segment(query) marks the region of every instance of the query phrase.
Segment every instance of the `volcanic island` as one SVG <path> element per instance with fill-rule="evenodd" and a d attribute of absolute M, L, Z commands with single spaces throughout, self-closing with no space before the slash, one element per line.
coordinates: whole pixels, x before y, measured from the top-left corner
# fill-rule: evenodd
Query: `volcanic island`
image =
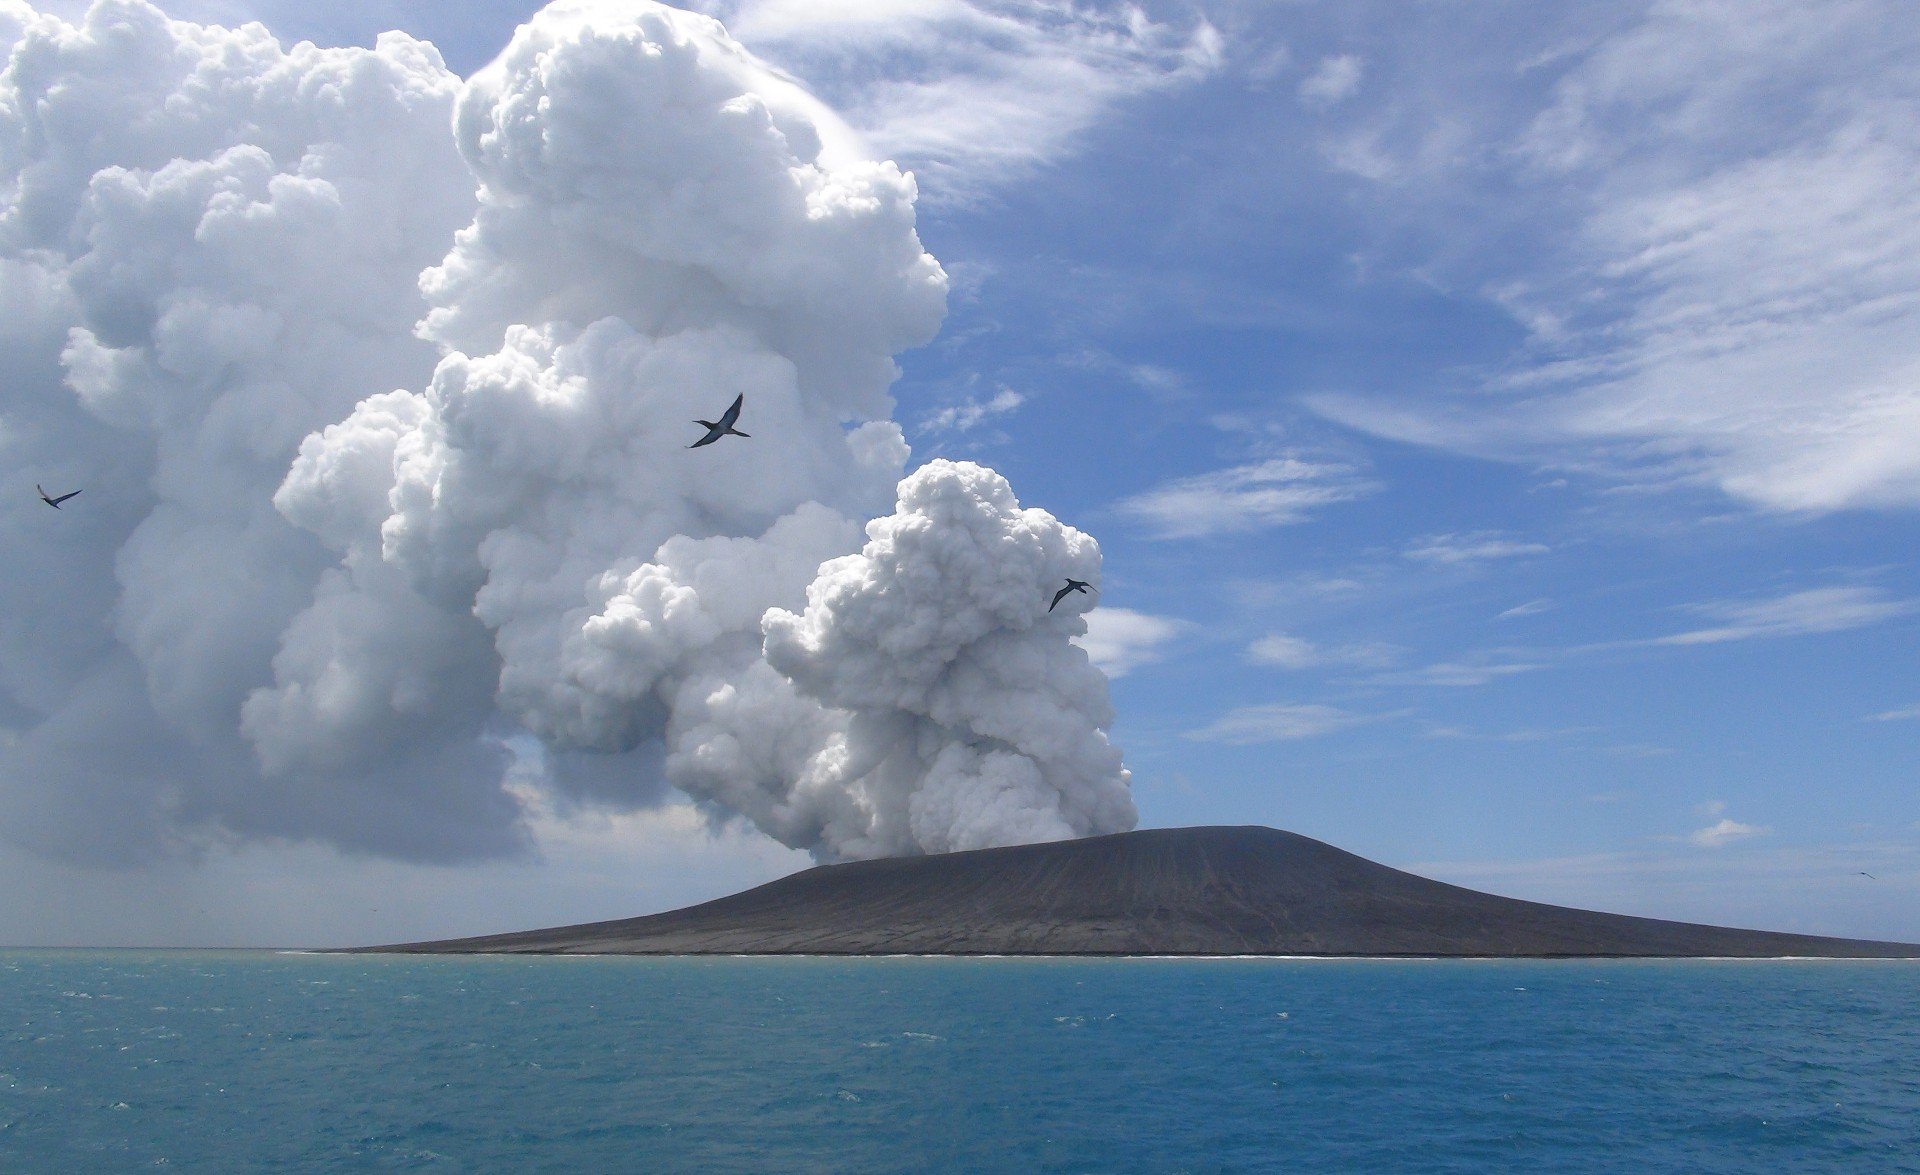
<path fill-rule="evenodd" d="M 1075 840 L 818 866 L 734 895 L 682 909 L 642 917 L 468 938 L 364 948 L 381 952 L 453 954 L 1128 956 L 1920 958 L 1920 945 L 1747 930 L 1588 911 L 1486 894 L 1396 870 L 1307 837 L 1264 826 L 1151 829 Z"/>

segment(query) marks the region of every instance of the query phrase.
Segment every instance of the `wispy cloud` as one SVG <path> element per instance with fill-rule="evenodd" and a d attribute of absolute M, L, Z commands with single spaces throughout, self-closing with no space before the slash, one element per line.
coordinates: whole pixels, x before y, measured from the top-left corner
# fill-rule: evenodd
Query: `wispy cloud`
<path fill-rule="evenodd" d="M 1247 648 L 1247 658 L 1255 663 L 1290 669 L 1299 669 L 1323 664 L 1323 655 L 1320 649 L 1306 640 L 1279 633 L 1261 637 Z"/>
<path fill-rule="evenodd" d="M 1124 371 L 1130 381 L 1156 398 L 1165 401 L 1184 399 L 1192 395 L 1192 389 L 1188 380 L 1177 370 L 1159 365 L 1147 363 L 1125 364 Z"/>
<path fill-rule="evenodd" d="M 1495 619 L 1510 619 L 1539 614 L 1553 609 L 1556 605 L 1551 599 L 1540 598 L 1511 607 L 1497 614 Z"/>
<path fill-rule="evenodd" d="M 1255 47 L 1253 51 L 1244 55 L 1244 62 L 1239 71 L 1250 89 L 1259 90 L 1264 89 L 1292 67 L 1292 52 L 1285 43 L 1274 43 L 1263 47 Z"/>
<path fill-rule="evenodd" d="M 1308 739 L 1379 720 L 1383 716 L 1361 714 L 1326 705 L 1276 703 L 1235 708 L 1206 727 L 1188 733 L 1186 737 L 1197 740 L 1243 745 Z"/>
<path fill-rule="evenodd" d="M 1334 105 L 1353 94 L 1358 89 L 1363 73 L 1363 63 L 1360 57 L 1350 54 L 1325 57 L 1299 85 L 1299 94 L 1302 102 L 1309 106 L 1323 109 Z"/>
<path fill-rule="evenodd" d="M 1463 534 L 1438 534 L 1416 540 L 1403 552 L 1406 558 L 1417 561 L 1445 565 L 1458 565 L 1547 553 L 1551 548 L 1539 543 L 1516 540 L 1491 531 L 1482 531 Z"/>
<path fill-rule="evenodd" d="M 1449 687 L 1463 688 L 1481 686 L 1510 677 L 1547 668 L 1542 662 L 1454 661 L 1436 663 L 1413 669 L 1378 675 L 1370 679 L 1375 684 Z"/>
<path fill-rule="evenodd" d="M 1767 834 L 1770 828 L 1741 823 L 1725 816 L 1727 805 L 1724 800 L 1709 800 L 1695 806 L 1695 813 L 1702 817 L 1709 819 L 1720 817 L 1716 822 L 1693 832 L 1686 838 L 1689 843 L 1701 848 L 1718 848 L 1729 844 Z"/>
<path fill-rule="evenodd" d="M 1093 372 L 1103 377 L 1115 378 L 1144 393 L 1153 400 L 1168 404 L 1189 401 L 1195 397 L 1195 388 L 1190 378 L 1179 369 L 1159 364 L 1128 359 L 1101 348 L 1086 346 L 1058 355 L 1057 362 L 1064 367 Z"/>
<path fill-rule="evenodd" d="M 1885 722 L 1889 721 L 1920 720 L 1920 704 L 1914 705 L 1881 712 L 1870 716 L 1869 720 Z"/>
<path fill-rule="evenodd" d="M 923 431 L 963 433 L 971 430 L 990 418 L 1012 412 L 1025 402 L 1025 398 L 1013 389 L 1003 386 L 990 398 L 971 398 L 936 411 L 923 419 L 920 426 Z"/>
<path fill-rule="evenodd" d="M 1641 18 L 1579 50 L 1530 124 L 1516 136 L 1499 130 L 1450 158 L 1507 161 L 1498 174 L 1522 194 L 1509 207 L 1546 210 L 1578 225 L 1483 287 L 1532 334 L 1507 375 L 1487 381 L 1502 395 L 1369 401 L 1331 395 L 1309 401 L 1337 419 L 1382 435 L 1464 451 L 1594 470 L 1637 485 L 1709 484 L 1760 509 L 1795 513 L 1920 504 L 1920 193 L 1920 123 L 1911 114 L 1920 96 L 1920 33 L 1904 0 L 1859 0 L 1835 7 L 1763 0 L 1754 3 L 1648 5 Z M 1395 170 L 1363 127 L 1354 132 L 1352 171 L 1391 179 Z"/>
<path fill-rule="evenodd" d="M 1380 488 L 1349 464 L 1294 455 L 1278 457 L 1178 480 L 1118 503 L 1118 510 L 1147 522 L 1161 538 L 1191 538 L 1242 532 L 1303 522 L 1318 508 L 1362 497 Z"/>
<path fill-rule="evenodd" d="M 1143 664 L 1159 659 L 1166 645 L 1187 627 L 1184 622 L 1121 608 L 1102 606 L 1086 613 L 1088 632 L 1074 641 L 1109 678 L 1116 678 Z"/>
<path fill-rule="evenodd" d="M 798 75 L 846 116 L 877 150 L 930 178 L 922 193 L 935 202 L 960 201 L 1063 155 L 1077 136 L 1129 97 L 1188 83 L 1212 74 L 1223 62 L 1222 37 L 1205 19 L 1176 24 L 1157 22 L 1133 6 L 1101 8 L 1054 0 L 710 0 L 702 6 L 723 18 L 743 43 Z"/>
<path fill-rule="evenodd" d="M 1842 631 L 1867 626 L 1915 611 L 1916 601 L 1890 598 L 1883 590 L 1867 587 L 1843 586 L 1805 590 L 1759 601 L 1725 601 L 1699 605 L 1694 609 L 1723 623 L 1657 638 L 1640 643 L 1681 646 Z"/>
<path fill-rule="evenodd" d="M 1322 645 L 1284 633 L 1270 633 L 1252 642 L 1245 651 L 1247 659 L 1256 664 L 1294 670 L 1331 665 L 1378 667 L 1393 663 L 1400 655 L 1400 650 L 1393 646 L 1377 642 L 1350 644 Z"/>
<path fill-rule="evenodd" d="M 1484 733 L 1455 726 L 1429 725 L 1425 732 L 1426 737 L 1436 739 L 1517 744 L 1531 744 L 1562 740 L 1596 733 L 1602 728 L 1589 726 L 1537 729 L 1521 729 L 1498 733 Z"/>
<path fill-rule="evenodd" d="M 1711 825 L 1700 829 L 1687 836 L 1689 843 L 1699 847 L 1711 849 L 1723 847 L 1730 844 L 1768 834 L 1771 828 L 1740 823 L 1729 818 L 1723 818 Z"/>

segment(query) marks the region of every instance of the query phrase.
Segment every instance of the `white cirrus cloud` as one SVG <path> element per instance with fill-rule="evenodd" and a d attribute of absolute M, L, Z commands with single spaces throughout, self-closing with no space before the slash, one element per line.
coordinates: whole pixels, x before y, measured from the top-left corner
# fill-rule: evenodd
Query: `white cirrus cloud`
<path fill-rule="evenodd" d="M 1916 704 L 1882 712 L 1869 716 L 1869 720 L 1887 722 L 1920 719 L 1920 704 Z"/>
<path fill-rule="evenodd" d="M 1263 90 L 1293 66 L 1293 53 L 1285 43 L 1272 43 L 1265 46 L 1253 45 L 1246 46 L 1244 52 L 1236 50 L 1235 56 L 1243 61 L 1238 71 L 1250 90 Z"/>
<path fill-rule="evenodd" d="M 1441 565 L 1460 565 L 1548 553 L 1551 549 L 1543 544 L 1512 539 L 1491 530 L 1458 534 L 1450 533 L 1432 535 L 1413 541 L 1403 553 L 1407 559 Z"/>
<path fill-rule="evenodd" d="M 1290 669 L 1303 669 L 1324 663 L 1324 651 L 1309 641 L 1282 633 L 1272 633 L 1258 639 L 1247 647 L 1247 658 L 1255 663 Z"/>
<path fill-rule="evenodd" d="M 923 431 L 961 433 L 968 432 L 991 418 L 1013 412 L 1025 402 L 1025 397 L 1013 389 L 1003 386 L 990 398 L 970 398 L 935 411 L 923 419 L 920 426 Z"/>
<path fill-rule="evenodd" d="M 1375 684 L 1448 687 L 1461 688 L 1482 686 L 1507 678 L 1547 668 L 1542 662 L 1452 661 L 1435 663 L 1413 669 L 1378 675 L 1370 679 Z"/>
<path fill-rule="evenodd" d="M 1691 833 L 1686 840 L 1697 847 L 1713 849 L 1768 834 L 1771 828 L 1746 824 L 1724 817 L 1715 823 Z"/>
<path fill-rule="evenodd" d="M 1224 62 L 1222 34 L 1203 18 L 1177 24 L 1158 22 L 1133 5 L 1106 8 L 1056 0 L 709 0 L 702 7 L 726 20 L 732 32 L 758 53 L 791 71 L 836 105 L 877 151 L 928 177 L 927 195 L 940 203 L 966 199 L 1064 154 L 1077 136 L 1130 97 L 1190 83 L 1214 73 Z"/>
<path fill-rule="evenodd" d="M 1426 734 L 1429 738 L 1521 744 L 1541 743 L 1597 733 L 1599 727 L 1525 728 L 1496 733 L 1485 733 L 1457 727 L 1435 725 L 1428 728 Z"/>
<path fill-rule="evenodd" d="M 1881 589 L 1857 586 L 1839 586 L 1804 590 L 1762 600 L 1717 602 L 1698 605 L 1693 609 L 1721 623 L 1653 639 L 1643 644 L 1683 646 L 1844 631 L 1871 625 L 1914 612 L 1920 602 L 1893 598 Z"/>
<path fill-rule="evenodd" d="M 1356 713 L 1324 704 L 1275 703 L 1235 708 L 1205 727 L 1189 732 L 1186 737 L 1196 740 L 1241 745 L 1308 739 L 1376 721 L 1382 716 Z"/>
<path fill-rule="evenodd" d="M 1399 657 L 1401 650 L 1383 643 L 1372 642 L 1331 645 L 1319 644 L 1286 633 L 1276 632 L 1259 637 L 1247 647 L 1245 656 L 1252 663 L 1293 670 L 1324 666 L 1350 666 L 1377 667 L 1390 664 Z"/>
<path fill-rule="evenodd" d="M 1329 108 L 1350 96 L 1358 89 L 1363 73 L 1363 63 L 1361 58 L 1350 53 L 1325 57 L 1298 86 L 1301 101 L 1310 107 Z"/>
<path fill-rule="evenodd" d="M 1378 490 L 1378 483 L 1366 478 L 1351 464 L 1290 454 L 1177 480 L 1119 502 L 1118 510 L 1147 523 L 1159 538 L 1194 538 L 1249 531 L 1304 522 L 1319 508 L 1360 498 Z"/>
<path fill-rule="evenodd" d="M 1835 6 L 1759 0 L 1748 3 L 1661 4 L 1579 51 L 1525 131 L 1473 143 L 1452 158 L 1508 160 L 1501 174 L 1534 206 L 1577 227 L 1485 283 L 1486 290 L 1532 333 L 1509 370 L 1469 397 L 1390 401 L 1326 395 L 1309 401 L 1330 416 L 1376 434 L 1496 457 L 1585 468 L 1633 485 L 1707 485 L 1761 510 L 1809 515 L 1856 507 L 1920 507 L 1920 189 L 1911 180 L 1920 170 L 1920 28 L 1905 0 L 1860 0 Z"/>

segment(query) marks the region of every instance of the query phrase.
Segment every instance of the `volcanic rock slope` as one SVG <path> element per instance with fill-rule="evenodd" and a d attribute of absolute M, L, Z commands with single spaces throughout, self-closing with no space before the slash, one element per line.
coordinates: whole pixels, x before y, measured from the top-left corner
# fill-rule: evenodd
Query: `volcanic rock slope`
<path fill-rule="evenodd" d="M 644 917 L 474 938 L 387 946 L 379 950 L 426 953 L 1102 955 L 1538 956 L 1920 957 L 1920 945 L 1828 938 L 1716 927 L 1600 913 L 1504 898 L 1433 881 L 1378 864 L 1307 837 L 1260 826 L 1153 829 L 1071 841 L 817 867 L 714 902 Z"/>

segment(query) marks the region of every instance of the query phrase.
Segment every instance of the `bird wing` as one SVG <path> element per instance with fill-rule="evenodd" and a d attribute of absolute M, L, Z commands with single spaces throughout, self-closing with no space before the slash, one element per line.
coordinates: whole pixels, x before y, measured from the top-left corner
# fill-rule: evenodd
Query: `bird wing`
<path fill-rule="evenodd" d="M 717 423 L 718 428 L 723 432 L 731 427 L 737 422 L 741 412 L 745 393 L 740 393 L 729 407 Z"/>
<path fill-rule="evenodd" d="M 82 490 L 77 490 L 61 495 L 55 498 L 48 499 L 53 505 L 57 505 L 83 492 Z"/>
<path fill-rule="evenodd" d="M 710 444 L 718 440 L 724 433 L 724 427 L 719 424 L 710 428 L 707 434 L 688 447 L 695 448 Z"/>
<path fill-rule="evenodd" d="M 1071 587 L 1062 587 L 1053 597 L 1048 610 L 1050 613 L 1060 601 L 1063 598 L 1073 590 Z"/>

